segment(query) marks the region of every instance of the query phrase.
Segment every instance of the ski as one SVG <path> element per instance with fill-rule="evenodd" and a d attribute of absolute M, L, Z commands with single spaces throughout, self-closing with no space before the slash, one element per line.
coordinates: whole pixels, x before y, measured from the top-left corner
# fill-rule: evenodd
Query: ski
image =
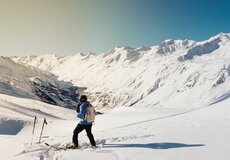
<path fill-rule="evenodd" d="M 100 140 L 97 140 L 96 143 L 97 147 L 94 147 L 87 143 L 83 143 L 81 146 L 77 147 L 76 147 L 72 144 L 69 143 L 65 145 L 61 145 L 60 143 L 56 144 L 52 144 L 54 145 L 47 143 L 45 143 L 45 145 L 56 150 L 72 150 L 77 149 L 81 150 L 86 149 L 95 149 L 102 148 L 103 146 L 106 142 L 106 140 L 104 139 Z"/>
<path fill-rule="evenodd" d="M 45 145 L 56 150 L 64 150 L 65 148 L 60 146 L 60 144 L 58 144 L 54 145 L 56 144 L 52 145 L 48 143 L 45 143 Z"/>
<path fill-rule="evenodd" d="M 75 149 L 79 149 L 81 148 L 76 148 L 75 146 L 67 144 L 66 146 L 61 146 L 60 144 L 52 145 L 48 143 L 45 143 L 45 145 L 56 150 L 62 150 Z"/>

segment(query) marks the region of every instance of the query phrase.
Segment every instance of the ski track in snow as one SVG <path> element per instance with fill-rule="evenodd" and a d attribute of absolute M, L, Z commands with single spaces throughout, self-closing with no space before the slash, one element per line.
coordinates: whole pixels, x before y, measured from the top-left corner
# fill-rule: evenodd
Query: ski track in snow
<path fill-rule="evenodd" d="M 6 101 L 5 101 L 7 105 L 0 104 L 2 105 L 0 107 L 8 109 L 21 114 L 25 115 L 29 117 L 34 117 L 39 114 L 40 115 L 51 118 L 59 119 L 63 119 L 54 115 L 52 115 L 37 109 L 25 107 L 24 106 L 13 103 Z"/>

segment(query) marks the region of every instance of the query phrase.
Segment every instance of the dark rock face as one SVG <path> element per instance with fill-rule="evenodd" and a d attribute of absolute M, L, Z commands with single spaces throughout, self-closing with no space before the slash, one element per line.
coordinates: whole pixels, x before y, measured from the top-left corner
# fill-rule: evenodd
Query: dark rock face
<path fill-rule="evenodd" d="M 78 87 L 69 85 L 69 84 L 64 86 L 60 86 L 57 84 L 53 83 L 45 82 L 39 79 L 36 79 L 36 81 L 31 81 L 29 82 L 31 86 L 33 93 L 37 96 L 43 101 L 50 104 L 57 105 L 67 108 L 75 109 L 77 105 L 77 100 L 79 96 L 78 91 Z"/>

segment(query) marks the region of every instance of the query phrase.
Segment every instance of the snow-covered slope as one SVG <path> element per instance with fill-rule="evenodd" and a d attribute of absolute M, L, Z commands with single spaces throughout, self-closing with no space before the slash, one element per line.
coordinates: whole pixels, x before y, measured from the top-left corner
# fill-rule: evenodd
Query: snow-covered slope
<path fill-rule="evenodd" d="M 35 136 L 32 142 L 38 142 L 38 136 L 41 130 L 43 119 L 46 118 L 49 125 L 54 121 L 58 121 L 73 120 L 76 116 L 73 114 L 74 110 L 56 106 L 52 105 L 36 100 L 3 94 L 0 94 L 0 139 L 1 143 L 0 148 L 0 155 L 1 159 L 14 159 L 16 153 L 19 148 L 23 147 L 25 143 L 31 143 L 31 139 L 33 122 L 35 115 L 37 119 L 35 131 Z M 23 130 L 27 132 L 22 133 Z M 29 159 L 33 159 L 31 156 Z"/>
<path fill-rule="evenodd" d="M 16 57 L 12 58 L 14 61 L 49 71 L 58 76 L 60 80 L 70 81 L 81 86 L 87 87 L 87 91 L 91 96 L 95 105 L 102 108 L 104 107 L 111 108 L 115 106 L 159 106 L 182 107 L 197 107 L 224 99 L 229 92 L 230 85 L 229 81 L 230 69 L 230 33 L 221 33 L 203 42 L 197 42 L 190 40 L 174 40 L 170 39 L 163 42 L 158 45 L 151 47 L 129 48 L 131 47 L 117 47 L 99 55 L 91 54 L 77 54 L 65 57 L 60 57 L 53 55 L 30 56 L 22 57 Z M 222 90 L 221 95 L 216 94 L 218 90 Z"/>
<path fill-rule="evenodd" d="M 77 159 L 86 160 L 92 159 L 97 160 L 133 160 L 152 159 L 153 157 L 158 160 L 170 160 L 174 159 L 179 160 L 198 160 L 202 159 L 213 160 L 228 160 L 230 156 L 229 150 L 230 144 L 229 138 L 230 130 L 230 120 L 229 111 L 230 99 L 226 99 L 218 103 L 197 109 L 193 109 L 183 108 L 179 109 L 173 108 L 146 108 L 118 107 L 106 114 L 102 115 L 96 117 L 96 122 L 93 126 L 93 131 L 96 141 L 100 143 L 97 149 L 88 148 L 89 142 L 85 132 L 80 133 L 79 138 L 79 144 L 86 149 L 72 150 L 57 150 L 44 145 L 47 143 L 60 147 L 71 143 L 72 132 L 77 124 L 76 120 L 74 119 L 75 111 L 62 108 L 56 108 L 56 106 L 48 105 L 44 103 L 32 100 L 17 98 L 0 94 L 2 101 L 0 101 L 0 116 L 13 116 L 12 119 L 0 119 L 0 155 L 1 159 L 24 160 L 73 160 Z M 37 144 L 42 127 L 43 117 L 47 118 L 48 124 L 45 126 L 41 142 Z M 34 115 L 38 116 L 38 122 L 36 123 L 35 132 L 31 146 L 31 138 L 33 127 L 32 123 Z M 18 111 L 28 111 L 23 114 L 24 113 Z"/>
<path fill-rule="evenodd" d="M 18 97 L 34 99 L 39 99 L 46 102 L 53 104 L 59 105 L 65 107 L 72 107 L 76 106 L 75 102 L 77 95 L 76 93 L 77 87 L 75 87 L 70 83 L 58 81 L 56 76 L 44 71 L 37 69 L 21 65 L 14 62 L 9 58 L 5 57 L 0 57 L 0 93 L 1 93 Z"/>
<path fill-rule="evenodd" d="M 96 141 L 100 143 L 97 149 L 88 148 L 89 142 L 84 132 L 79 134 L 79 144 L 85 149 L 79 150 L 59 150 L 46 146 L 45 143 L 54 144 L 54 146 L 61 147 L 71 143 L 73 129 L 77 124 L 74 110 L 58 107 L 34 100 L 34 92 L 27 92 L 31 87 L 43 91 L 55 92 L 56 88 L 50 87 L 57 83 L 53 76 L 42 74 L 36 69 L 15 64 L 7 58 L 1 58 L 1 76 L 0 93 L 0 159 L 25 160 L 39 159 L 44 160 L 72 160 L 76 159 L 87 160 L 91 159 L 98 160 L 138 160 L 147 159 L 168 160 L 204 160 L 227 160 L 230 156 L 229 150 L 230 144 L 229 138 L 230 130 L 230 92 L 229 88 L 230 64 L 230 35 L 222 33 L 203 42 L 196 42 L 188 40 L 167 40 L 156 46 L 150 47 L 142 47 L 135 49 L 127 47 L 118 47 L 99 55 L 91 54 L 87 55 L 79 54 L 66 57 L 59 57 L 51 55 L 44 55 L 31 57 L 11 58 L 16 62 L 50 71 L 58 76 L 60 80 L 66 80 L 87 88 L 91 100 L 100 107 L 116 107 L 105 114 L 96 116 L 96 122 L 93 126 L 93 131 Z M 46 118 L 48 123 L 44 129 L 41 142 L 37 144 L 42 126 L 43 118 Z M 38 117 L 35 129 L 32 146 L 31 145 L 34 115 Z M 137 106 L 135 107 L 118 107 L 119 106 Z"/>

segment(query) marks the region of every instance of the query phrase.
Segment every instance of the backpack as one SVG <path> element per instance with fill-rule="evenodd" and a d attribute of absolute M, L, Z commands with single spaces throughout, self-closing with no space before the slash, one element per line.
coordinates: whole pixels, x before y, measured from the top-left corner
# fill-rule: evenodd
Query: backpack
<path fill-rule="evenodd" d="M 94 122 L 95 120 L 95 116 L 96 112 L 94 108 L 91 104 L 89 104 L 86 109 L 86 112 L 84 120 L 88 122 Z"/>

